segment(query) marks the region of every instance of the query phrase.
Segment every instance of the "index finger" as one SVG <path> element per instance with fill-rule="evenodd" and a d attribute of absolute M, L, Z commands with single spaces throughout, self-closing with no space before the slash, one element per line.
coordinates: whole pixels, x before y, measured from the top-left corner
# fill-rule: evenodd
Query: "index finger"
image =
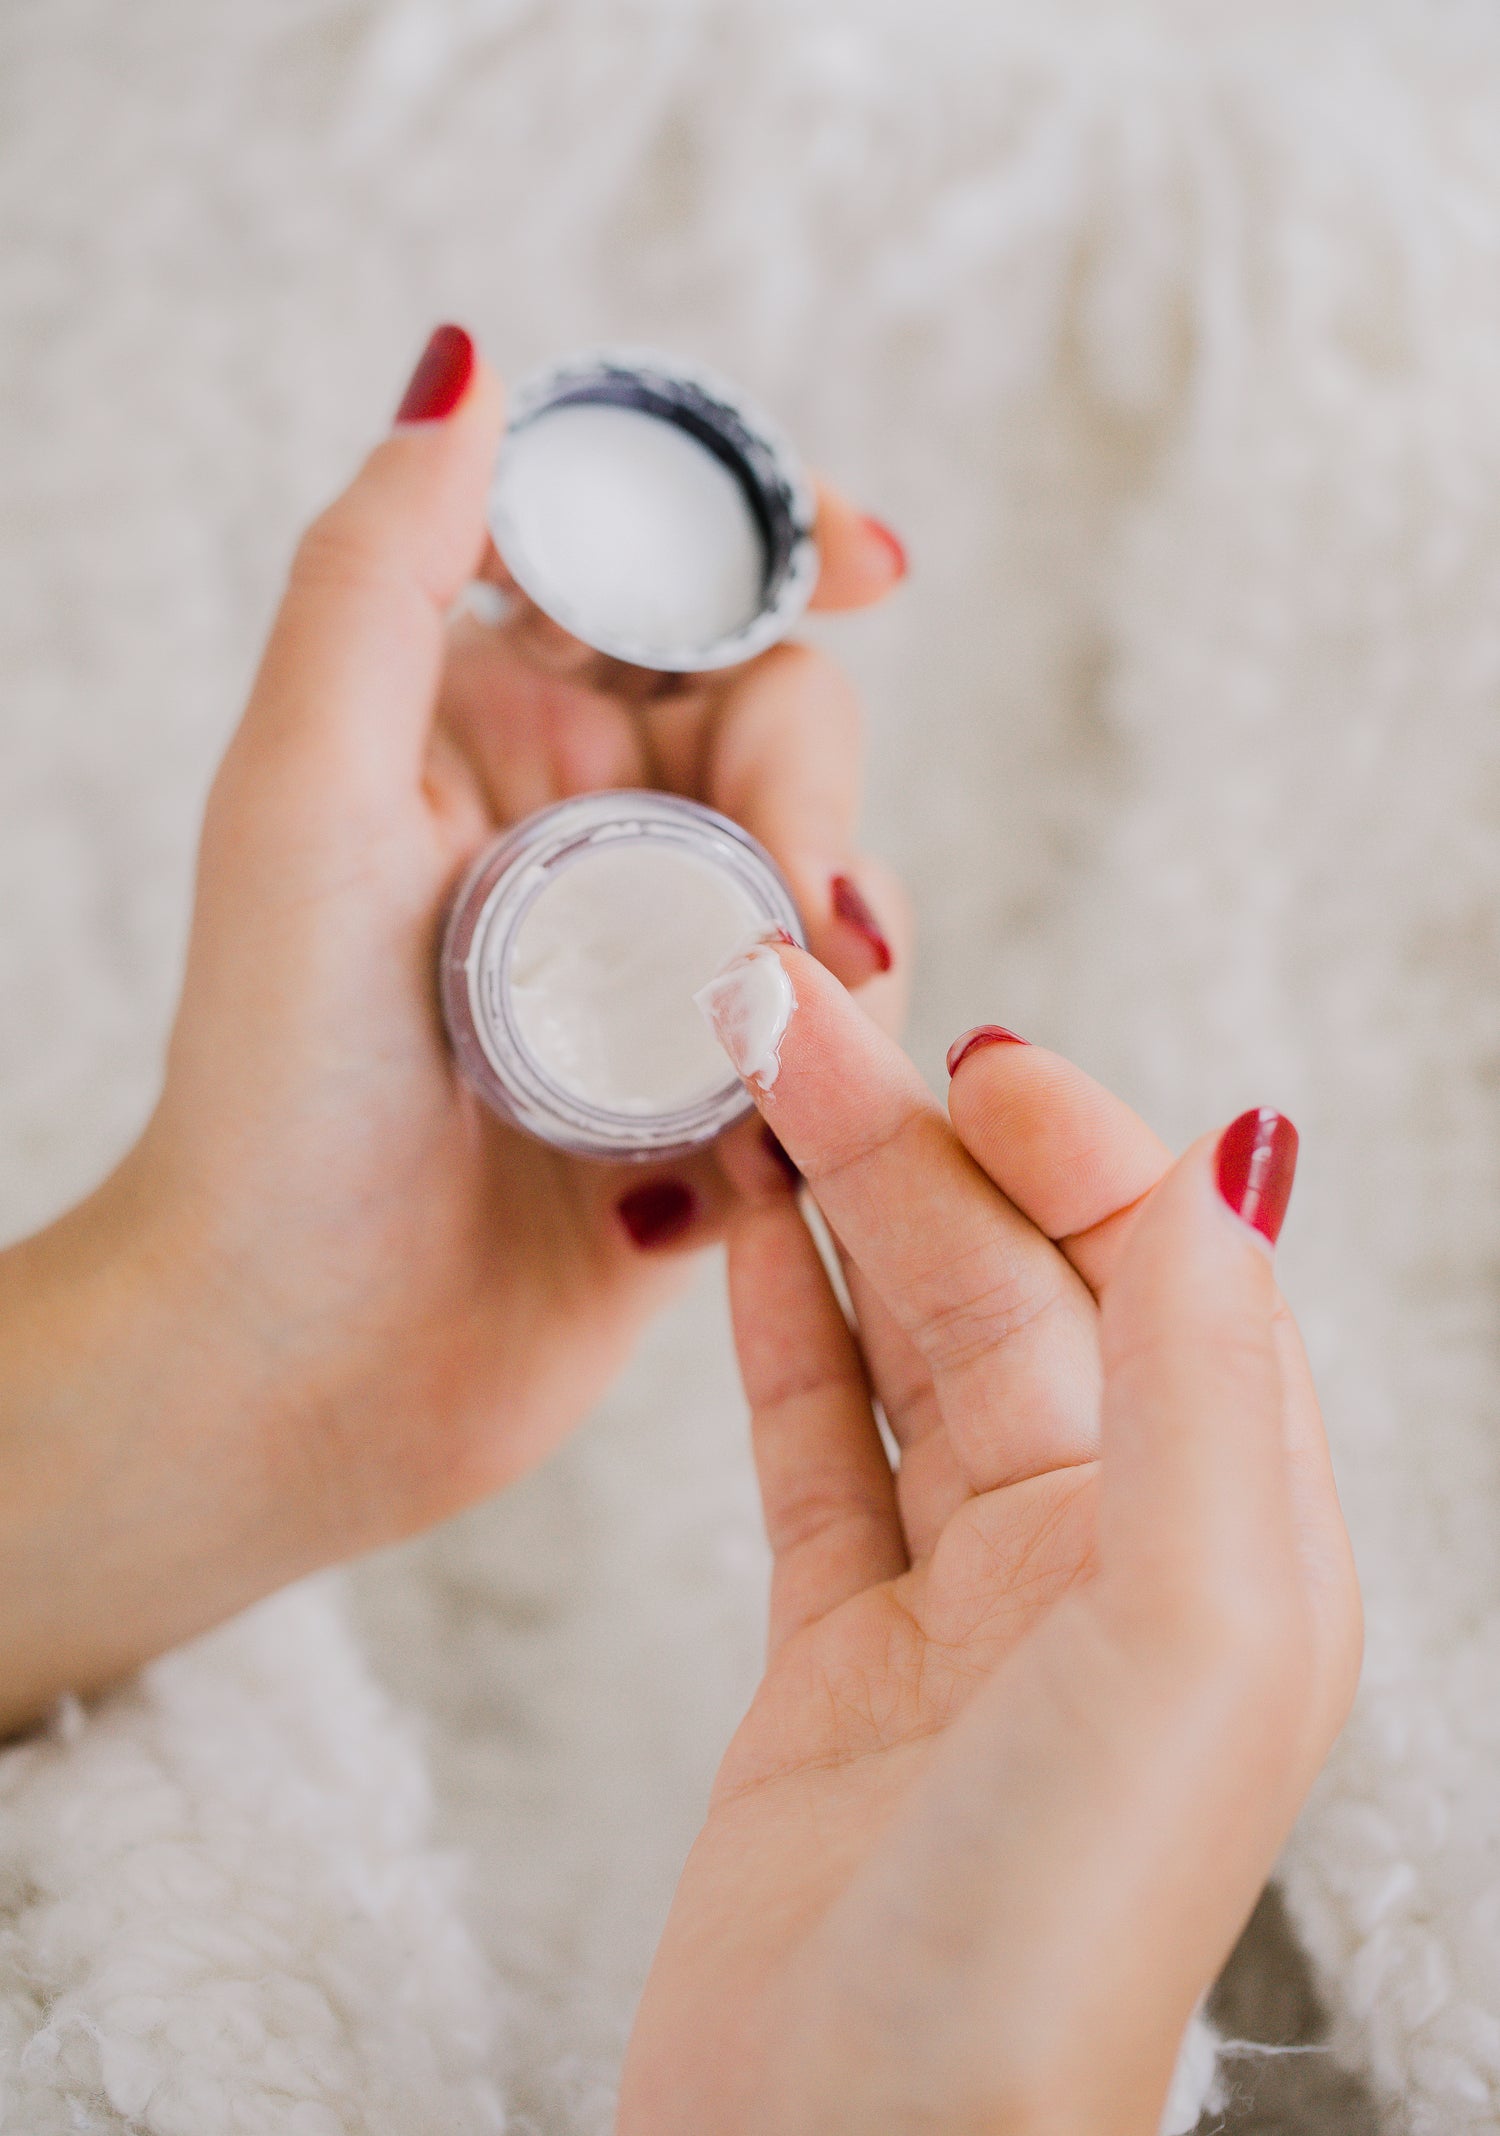
<path fill-rule="evenodd" d="M 981 1491 L 1087 1458 L 1094 1452 L 1099 1378 L 1092 1298 L 1064 1257 L 1009 1203 L 967 1153 L 913 1066 L 813 958 L 791 946 L 766 943 L 737 958 L 699 997 L 728 1054 L 844 1246 L 931 1368 L 949 1436 L 972 1486 Z"/>

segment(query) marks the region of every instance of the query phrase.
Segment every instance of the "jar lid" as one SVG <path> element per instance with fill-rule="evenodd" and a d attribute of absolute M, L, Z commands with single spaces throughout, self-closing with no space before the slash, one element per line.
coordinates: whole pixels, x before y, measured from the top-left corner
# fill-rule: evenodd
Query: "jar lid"
<path fill-rule="evenodd" d="M 813 533 L 816 500 L 797 453 L 775 424 L 734 387 L 710 372 L 645 351 L 605 350 L 572 358 L 523 383 L 515 393 L 489 496 L 489 529 L 505 566 L 532 601 L 585 645 L 645 669 L 680 672 L 720 669 L 746 661 L 787 635 L 807 607 L 820 569 Z"/>

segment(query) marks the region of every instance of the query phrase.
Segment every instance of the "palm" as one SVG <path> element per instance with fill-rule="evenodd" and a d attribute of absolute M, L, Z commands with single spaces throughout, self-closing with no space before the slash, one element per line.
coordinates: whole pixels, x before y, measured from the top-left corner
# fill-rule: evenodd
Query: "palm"
<path fill-rule="evenodd" d="M 904 1770 L 882 1756 L 929 1742 L 955 1717 L 970 1695 L 1026 1636 L 1059 1594 L 1088 1572 L 1093 1542 L 1093 1464 L 1067 1467 L 968 1498 L 947 1521 L 930 1556 L 801 1629 L 778 1650 L 720 1771 L 718 1799 L 747 1796 L 770 1783 L 813 1786 L 864 1760 L 887 1772 L 881 1786 L 900 1787 Z"/>
<path fill-rule="evenodd" d="M 727 2128 L 722 2071 L 733 2068 L 751 2097 L 798 1955 L 875 1849 L 904 1798 L 921 1782 L 953 1721 L 979 1687 L 1040 1623 L 1057 1597 L 1087 1573 L 1092 1558 L 1095 1468 L 1090 1462 L 968 1497 L 947 1520 L 930 1555 L 800 1628 L 780 1646 L 720 1769 L 709 1816 L 690 1863 L 642 2015 L 643 2062 L 654 2058 L 653 2012 L 672 2011 L 671 2091 L 687 2104 L 712 2096 Z"/>
<path fill-rule="evenodd" d="M 686 1280 L 683 1254 L 640 1251 L 620 1219 L 621 1200 L 652 1171 L 572 1160 L 506 1127 L 458 1083 L 434 1009 L 431 979 L 443 909 L 457 877 L 489 839 L 533 810 L 583 790 L 658 783 L 738 815 L 777 843 L 763 796 L 795 791 L 800 738 L 847 753 L 852 798 L 854 744 L 847 693 L 836 673 L 805 651 L 785 649 L 711 685 L 696 682 L 642 705 L 638 674 L 547 671 L 518 637 L 462 619 L 450 628 L 421 784 L 300 779 L 290 797 L 282 769 L 240 741 L 225 764 L 206 834 L 194 949 L 168 1102 L 178 1117 L 191 1109 L 196 1177 L 237 1220 L 226 1250 L 237 1288 L 252 1279 L 262 1320 L 304 1331 L 328 1416 L 358 1418 L 359 1505 L 340 1492 L 341 1547 L 361 1548 L 495 1490 L 544 1459 L 619 1370 L 645 1322 Z M 738 1193 L 782 1184 L 750 1121 L 712 1151 L 670 1168 L 693 1199 L 686 1244 L 701 1248 L 718 1235 Z M 256 1127 L 225 1142 L 223 1117 Z M 351 1449 L 338 1445 L 321 1464 L 332 1474 Z"/>

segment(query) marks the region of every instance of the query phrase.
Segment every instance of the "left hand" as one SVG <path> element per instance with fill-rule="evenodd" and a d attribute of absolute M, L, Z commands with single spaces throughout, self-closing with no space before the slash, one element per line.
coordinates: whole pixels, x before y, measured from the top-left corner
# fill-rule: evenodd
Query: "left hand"
<path fill-rule="evenodd" d="M 902 984 L 904 905 L 887 878 L 851 850 L 859 781 L 859 708 L 840 672 L 806 647 L 780 646 L 739 671 L 673 688 L 545 639 L 533 615 L 496 632 L 448 613 L 488 551 L 483 508 L 501 425 L 501 387 L 457 329 L 443 330 L 424 359 L 427 391 L 303 538 L 248 707 L 207 803 L 188 967 L 160 1104 L 141 1142 L 91 1202 L 0 1260 L 0 1717 L 25 1719 L 62 1688 L 87 1689 L 300 1573 L 423 1526 L 526 1472 L 579 1420 L 623 1361 L 647 1317 L 685 1278 L 686 1250 L 718 1237 L 737 1195 L 786 1191 L 756 1120 L 693 1162 L 614 1168 L 568 1159 L 491 1117 L 457 1078 L 438 1016 L 434 966 L 446 899 L 474 852 L 521 813 L 589 787 L 656 782 L 712 803 L 759 835 L 793 881 L 817 953 L 893 1016 Z M 821 606 L 854 607 L 882 597 L 900 574 L 889 540 L 825 492 Z"/>
<path fill-rule="evenodd" d="M 770 994 L 723 998 L 730 1051 L 738 1017 L 764 1046 L 766 1004 L 793 1005 L 770 1088 L 752 1088 L 840 1243 L 858 1325 L 856 1342 L 798 1211 L 786 1200 L 745 1209 L 731 1235 L 731 1292 L 773 1564 L 767 1675 L 725 1758 L 648 1983 L 625 2067 L 618 2128 L 625 2136 L 1153 2136 L 1190 2012 L 1228 1952 L 1350 1704 L 1361 1649 L 1358 1594 L 1308 1367 L 1269 1260 L 1296 1139 L 1269 1114 L 1196 1145 L 1177 1165 L 1129 1110 L 1056 1055 L 997 1039 L 958 1061 L 946 1120 L 912 1067 L 810 958 L 769 946 L 740 963 Z M 876 1425 L 871 1388 L 902 1451 L 894 1476 Z"/>

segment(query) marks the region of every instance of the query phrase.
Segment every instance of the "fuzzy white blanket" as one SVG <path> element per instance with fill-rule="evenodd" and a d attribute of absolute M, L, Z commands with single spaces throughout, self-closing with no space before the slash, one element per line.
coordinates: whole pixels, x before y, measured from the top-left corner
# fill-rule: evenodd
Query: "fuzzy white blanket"
<path fill-rule="evenodd" d="M 1500 188 L 1500 22 L 1479 0 L 1262 1 L 684 0 L 13 0 L 0 14 L 0 1225 L 17 1233 L 87 1186 L 135 1131 L 152 1094 L 183 941 L 195 822 L 295 530 L 379 427 L 432 320 L 465 317 L 511 371 L 599 337 L 674 344 L 741 377 L 912 544 L 913 582 L 889 614 L 829 632 L 871 685 L 871 837 L 910 872 L 925 928 L 914 1044 L 928 1068 L 962 1025 L 988 1015 L 1078 1054 L 1178 1140 L 1254 1101 L 1283 1105 L 1303 1127 L 1305 1160 L 1283 1263 L 1319 1365 L 1370 1606 L 1370 1658 L 1358 1712 L 1284 1861 L 1285 1898 L 1333 2018 L 1333 2046 L 1411 2136 L 1500 2129 Z M 630 2006 L 719 1750 L 754 1680 L 764 1565 L 713 1270 L 566 1456 L 527 1486 L 414 1548 L 279 1599 L 0 1760 L 0 2127 L 198 2136 L 603 2131 Z M 1175 2115 L 1190 2126 L 1208 2077 L 1197 2069 Z"/>

